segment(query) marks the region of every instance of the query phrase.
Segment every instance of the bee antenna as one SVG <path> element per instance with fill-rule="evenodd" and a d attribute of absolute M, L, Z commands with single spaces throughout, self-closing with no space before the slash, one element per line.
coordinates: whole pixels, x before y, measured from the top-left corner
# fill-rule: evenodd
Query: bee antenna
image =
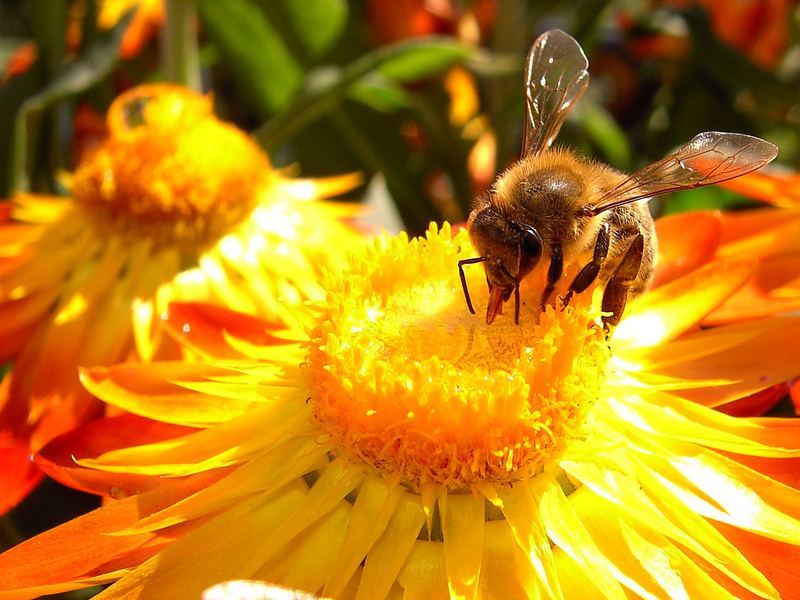
<path fill-rule="evenodd" d="M 463 268 L 464 265 L 479 263 L 487 260 L 486 256 L 472 258 L 459 260 L 458 265 L 461 283 L 467 306 L 471 314 L 476 314 L 472 304 Z"/>

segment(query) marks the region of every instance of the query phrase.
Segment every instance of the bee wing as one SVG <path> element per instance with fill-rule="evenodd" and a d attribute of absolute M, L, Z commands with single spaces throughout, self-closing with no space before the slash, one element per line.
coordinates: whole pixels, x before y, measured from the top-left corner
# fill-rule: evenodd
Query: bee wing
<path fill-rule="evenodd" d="M 525 75 L 526 118 L 525 118 L 522 156 L 535 155 L 548 148 L 558 133 L 568 112 L 585 91 L 589 81 L 587 58 L 577 41 L 561 30 L 550 30 L 539 36 L 533 44 L 527 58 Z"/>
<path fill-rule="evenodd" d="M 590 209 L 593 214 L 660 194 L 713 184 L 738 177 L 766 165 L 777 156 L 778 150 L 776 146 L 759 138 L 742 134 L 718 132 L 705 132 L 697 135 L 689 142 L 668 156 L 632 174 L 602 196 Z"/>

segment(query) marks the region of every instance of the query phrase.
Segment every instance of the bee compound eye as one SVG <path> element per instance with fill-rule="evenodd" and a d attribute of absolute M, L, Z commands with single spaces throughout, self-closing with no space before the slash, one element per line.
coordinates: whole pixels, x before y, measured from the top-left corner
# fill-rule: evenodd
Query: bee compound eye
<path fill-rule="evenodd" d="M 522 253 L 531 258 L 538 258 L 542 252 L 542 244 L 541 239 L 537 231 L 532 227 L 525 225 L 520 225 L 520 236 Z"/>

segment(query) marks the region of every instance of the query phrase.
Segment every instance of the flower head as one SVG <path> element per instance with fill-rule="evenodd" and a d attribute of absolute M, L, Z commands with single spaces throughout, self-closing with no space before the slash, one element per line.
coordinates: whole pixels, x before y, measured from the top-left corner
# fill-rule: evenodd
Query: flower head
<path fill-rule="evenodd" d="M 471 251 L 467 234 L 444 227 L 418 239 L 382 237 L 358 256 L 343 275 L 326 278 L 327 295 L 304 328 L 278 331 L 255 320 L 197 306 L 174 305 L 169 323 L 173 334 L 206 359 L 197 363 L 126 364 L 84 371 L 83 381 L 92 392 L 116 406 L 153 425 L 138 443 L 86 445 L 98 437 L 72 433 L 69 452 L 80 464 L 57 464 L 53 452 L 41 454 L 55 468 L 68 469 L 78 486 L 103 492 L 136 493 L 21 545 L 0 557 L 1 588 L 40 594 L 119 579 L 105 597 L 197 595 L 210 585 L 233 579 L 258 579 L 333 597 L 380 598 L 403 593 L 413 597 L 625 597 L 626 591 L 646 597 L 719 597 L 727 593 L 777 597 L 776 589 L 756 566 L 766 550 L 796 558 L 800 542 L 799 493 L 785 468 L 800 457 L 795 420 L 733 418 L 711 409 L 797 375 L 799 318 L 775 317 L 702 330 L 695 327 L 753 274 L 753 262 L 721 256 L 732 249 L 716 240 L 699 264 L 667 265 L 659 287 L 636 301 L 609 341 L 605 339 L 591 298 L 564 311 L 549 309 L 537 320 L 532 307 L 524 306 L 518 327 L 507 314 L 489 327 L 468 313 L 461 299 L 456 262 Z M 84 549 L 43 573 L 60 544 Z M 487 300 L 479 272 L 469 279 L 478 304 Z M 125 428 L 125 421 L 94 422 L 93 431 Z M 717 215 L 690 217 L 709 230 Z M 781 587 L 780 564 L 768 574 Z M 679 241 L 662 236 L 666 248 Z"/>
<path fill-rule="evenodd" d="M 29 452 L 96 413 L 100 407 L 78 384 L 78 367 L 109 364 L 129 358 L 135 337 L 141 356 L 151 358 L 158 350 L 161 337 L 157 320 L 171 299 L 214 301 L 277 322 L 294 319 L 291 307 L 306 300 L 324 297 L 318 278 L 362 238 L 338 219 L 354 213 L 352 208 L 313 201 L 323 195 L 342 192 L 357 183 L 352 176 L 313 181 L 289 179 L 271 169 L 268 159 L 242 131 L 215 118 L 210 99 L 180 87 L 160 84 L 135 87 L 115 100 L 107 115 L 109 136 L 87 154 L 70 178 L 70 198 L 18 195 L 10 214 L 0 225 L 0 358 L 16 360 L 0 391 L 0 451 L 5 460 L 24 464 Z M 35 472 L 4 469 L 7 506 L 13 504 L 37 478 Z"/>

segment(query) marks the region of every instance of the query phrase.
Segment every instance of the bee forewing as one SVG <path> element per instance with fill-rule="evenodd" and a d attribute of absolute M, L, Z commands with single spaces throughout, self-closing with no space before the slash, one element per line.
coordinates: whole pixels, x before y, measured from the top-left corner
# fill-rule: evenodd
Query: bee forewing
<path fill-rule="evenodd" d="M 532 46 L 526 61 L 525 80 L 526 115 L 524 123 L 523 156 L 535 155 L 548 148 L 558 133 L 569 111 L 588 86 L 589 76 L 587 71 L 588 61 L 578 42 L 561 30 L 550 30 L 539 36 Z"/>
<path fill-rule="evenodd" d="M 738 177 L 766 165 L 777 156 L 778 150 L 776 146 L 759 138 L 743 134 L 719 132 L 705 132 L 697 135 L 689 142 L 665 158 L 642 169 L 627 177 L 593 204 L 592 213 L 597 213 L 660 194 L 713 184 Z"/>

